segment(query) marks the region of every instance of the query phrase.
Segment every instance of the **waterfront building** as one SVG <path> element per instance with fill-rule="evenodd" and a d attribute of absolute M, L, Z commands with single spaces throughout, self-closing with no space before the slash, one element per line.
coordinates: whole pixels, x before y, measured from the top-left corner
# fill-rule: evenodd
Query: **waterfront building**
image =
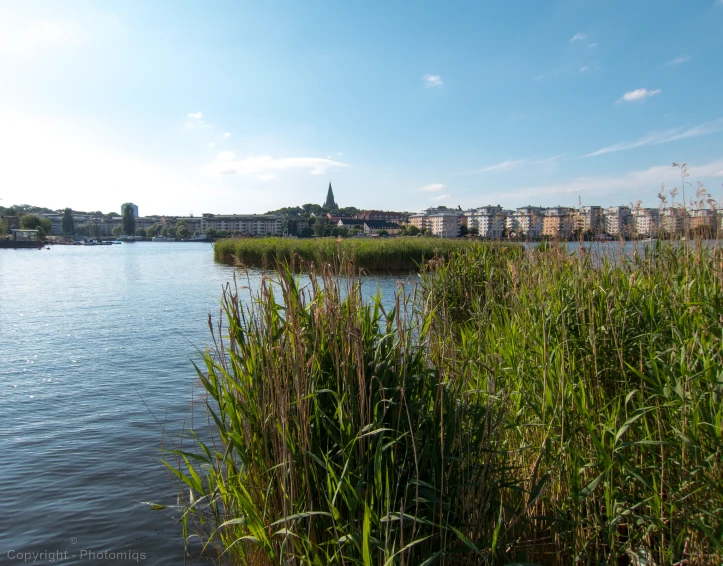
<path fill-rule="evenodd" d="M 603 210 L 601 206 L 581 206 L 573 215 L 573 219 L 574 229 L 576 233 L 581 234 L 585 233 L 599 235 L 605 231 Z"/>
<path fill-rule="evenodd" d="M 656 237 L 658 234 L 660 226 L 660 210 L 656 208 L 635 208 L 632 212 L 632 228 L 633 232 L 640 236 L 652 237 Z"/>
<path fill-rule="evenodd" d="M 506 223 L 505 218 L 505 213 L 500 205 L 490 205 L 468 210 L 463 213 L 466 220 L 468 230 L 476 229 L 479 236 L 492 239 L 498 239 L 502 238 Z"/>
<path fill-rule="evenodd" d="M 121 211 L 120 209 L 121 216 L 123 215 L 124 211 L 127 206 L 130 206 L 133 212 L 133 217 L 138 219 L 139 215 L 139 211 L 138 206 L 133 203 L 129 202 L 121 205 Z"/>
<path fill-rule="evenodd" d="M 328 188 L 327 195 L 324 205 L 325 208 L 333 209 L 337 209 L 339 208 L 335 201 L 332 188 L 331 181 Z"/>
<path fill-rule="evenodd" d="M 391 235 L 397 234 L 401 232 L 401 227 L 398 223 L 393 223 L 382 220 L 362 220 L 364 233 L 368 235 L 378 234 L 379 232 L 384 231 Z"/>
<path fill-rule="evenodd" d="M 705 236 L 711 237 L 717 233 L 717 215 L 715 210 L 708 208 L 706 209 L 697 209 L 689 212 L 689 229 L 695 234 L 699 233 Z"/>
<path fill-rule="evenodd" d="M 392 222 L 399 224 L 406 223 L 410 215 L 408 213 L 388 211 L 372 210 L 358 212 L 354 217 L 355 219 Z"/>
<path fill-rule="evenodd" d="M 429 230 L 431 231 L 432 235 L 444 238 L 454 238 L 459 236 L 461 212 L 447 209 L 428 215 Z"/>
<path fill-rule="evenodd" d="M 612 236 L 626 238 L 630 236 L 633 226 L 633 219 L 630 207 L 626 206 L 613 206 L 605 209 L 604 213 L 605 233 Z"/>
<path fill-rule="evenodd" d="M 513 233 L 519 236 L 524 236 L 532 239 L 536 239 L 542 236 L 544 215 L 544 207 L 528 206 L 518 208 L 514 211 L 509 212 L 506 216 L 506 226 L 509 233 Z"/>
<path fill-rule="evenodd" d="M 573 235 L 574 227 L 573 217 L 574 209 L 569 207 L 558 206 L 545 209 L 545 214 L 543 218 L 543 224 L 542 235 L 552 238 L 559 239 L 568 239 Z"/>
<path fill-rule="evenodd" d="M 430 228 L 429 216 L 423 213 L 418 214 L 413 214 L 408 217 L 408 225 L 414 226 L 420 230 L 420 231 L 427 230 Z"/>
<path fill-rule="evenodd" d="M 660 232 L 667 236 L 678 236 L 682 234 L 684 225 L 684 212 L 681 208 L 671 207 L 663 210 L 660 216 Z"/>
<path fill-rule="evenodd" d="M 207 213 L 202 215 L 201 220 L 201 232 L 205 232 L 210 229 L 217 230 L 223 230 L 251 236 L 277 236 L 282 234 L 283 215 L 277 214 L 269 214 L 257 215 L 253 214 L 243 215 L 216 215 Z"/>

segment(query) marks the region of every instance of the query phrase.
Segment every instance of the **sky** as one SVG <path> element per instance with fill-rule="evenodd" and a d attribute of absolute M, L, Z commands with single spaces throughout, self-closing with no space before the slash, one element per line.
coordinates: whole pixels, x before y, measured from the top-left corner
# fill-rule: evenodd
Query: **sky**
<path fill-rule="evenodd" d="M 0 205 L 23 204 L 81 210 L 118 211 L 122 202 L 135 202 L 142 214 L 261 213 L 281 207 L 323 202 L 330 181 L 339 206 L 414 211 L 440 205 L 468 208 L 500 203 L 503 207 L 643 204 L 658 207 L 658 191 L 681 186 L 680 172 L 672 163 L 688 163 L 689 198 L 700 181 L 719 202 L 723 196 L 723 0 L 594 0 L 356 1 L 208 1 L 0 0 Z"/>

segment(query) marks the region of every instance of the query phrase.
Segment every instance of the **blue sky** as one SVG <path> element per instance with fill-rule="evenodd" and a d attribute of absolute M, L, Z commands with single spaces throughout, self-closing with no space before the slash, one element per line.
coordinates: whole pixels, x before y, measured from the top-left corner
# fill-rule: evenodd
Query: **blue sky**
<path fill-rule="evenodd" d="M 67 1 L 0 0 L 0 197 L 3 205 L 26 203 L 59 208 L 117 210 L 122 202 L 136 202 L 142 214 L 260 213 L 278 207 L 322 202 L 330 179 L 339 205 L 414 211 L 438 204 L 465 208 L 499 203 L 504 206 L 644 203 L 655 207 L 660 186 L 681 184 L 671 162 L 688 162 L 693 183 L 701 180 L 717 200 L 723 194 L 723 0 L 595 0 L 464 2 L 303 2 Z"/>

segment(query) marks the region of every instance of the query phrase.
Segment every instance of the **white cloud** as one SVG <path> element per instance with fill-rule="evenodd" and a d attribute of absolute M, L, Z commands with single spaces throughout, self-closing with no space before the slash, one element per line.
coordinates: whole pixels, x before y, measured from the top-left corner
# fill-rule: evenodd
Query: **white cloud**
<path fill-rule="evenodd" d="M 573 42 L 581 41 L 587 39 L 587 35 L 583 33 L 577 33 L 570 39 L 570 43 L 575 43 Z"/>
<path fill-rule="evenodd" d="M 642 88 L 626 92 L 619 100 L 618 102 L 624 101 L 628 102 L 642 100 L 659 94 L 663 91 L 660 89 L 649 90 L 645 88 Z"/>
<path fill-rule="evenodd" d="M 277 171 L 299 169 L 307 169 L 311 175 L 322 175 L 332 168 L 346 167 L 347 164 L 329 159 L 304 157 L 275 159 L 269 156 L 253 156 L 242 159 L 237 159 L 235 154 L 230 151 L 220 152 L 210 167 L 210 171 L 215 174 L 249 176 L 261 180 L 269 180 L 272 171 Z"/>
<path fill-rule="evenodd" d="M 435 87 L 439 87 L 444 84 L 441 76 L 437 75 L 426 74 L 422 78 L 425 82 L 425 88 Z"/>
<path fill-rule="evenodd" d="M 536 159 L 527 158 L 514 160 L 506 160 L 496 164 L 491 165 L 475 171 L 477 173 L 484 173 L 505 172 L 514 170 L 526 165 L 539 165 L 553 162 L 562 157 L 562 153 L 548 158 Z"/>
<path fill-rule="evenodd" d="M 421 192 L 425 192 L 429 191 L 431 192 L 435 191 L 439 191 L 446 187 L 444 186 L 446 185 L 439 183 L 433 183 L 424 186 L 418 189 Z"/>
<path fill-rule="evenodd" d="M 69 22 L 61 21 L 44 20 L 40 21 L 20 24 L 13 22 L 6 25 L 0 25 L 0 53 L 6 53 L 16 55 L 31 53 L 41 50 L 82 43 L 77 26 Z"/>
<path fill-rule="evenodd" d="M 429 200 L 439 201 L 446 200 L 452 197 L 448 194 L 442 194 L 444 195 L 439 195 L 435 197 L 433 197 Z"/>
<path fill-rule="evenodd" d="M 204 121 L 202 111 L 196 112 L 189 112 L 186 117 L 186 121 L 184 125 L 185 129 L 189 130 L 210 128 L 211 126 Z"/>
<path fill-rule="evenodd" d="M 492 172 L 504 172 L 512 170 L 518 168 L 524 164 L 529 160 L 525 159 L 518 160 L 506 160 L 499 163 L 488 166 L 478 170 L 477 172 L 483 173 Z"/>
<path fill-rule="evenodd" d="M 590 67 L 587 65 L 584 66 L 580 68 L 580 70 L 581 73 L 586 73 L 590 71 Z"/>
<path fill-rule="evenodd" d="M 693 58 L 691 57 L 686 55 L 682 55 L 680 56 L 675 58 L 665 63 L 665 66 L 676 66 L 687 62 L 691 60 Z"/>
<path fill-rule="evenodd" d="M 588 44 L 589 49 L 590 48 L 594 48 L 599 46 L 599 43 L 595 42 L 596 43 L 592 43 Z"/>
<path fill-rule="evenodd" d="M 224 132 L 224 138 L 227 139 L 231 137 L 231 133 L 230 132 L 226 132 L 225 134 Z"/>
<path fill-rule="evenodd" d="M 570 181 L 555 184 L 515 188 L 508 191 L 501 191 L 486 195 L 490 200 L 503 202 L 507 205 L 518 205 L 530 202 L 543 204 L 550 201 L 551 197 L 560 196 L 587 195 L 590 203 L 595 204 L 595 198 L 603 198 L 608 201 L 624 203 L 636 198 L 644 197 L 654 200 L 662 182 L 671 187 L 680 182 L 680 172 L 669 165 L 653 166 L 644 170 L 631 171 L 618 176 L 583 177 Z M 723 158 L 701 165 L 689 164 L 689 170 L 693 178 L 710 180 L 723 178 Z M 649 200 L 648 205 L 657 204 Z"/>
<path fill-rule="evenodd" d="M 585 155 L 582 157 L 590 157 L 627 150 L 649 145 L 656 145 L 684 139 L 697 137 L 711 134 L 723 131 L 723 117 L 719 119 L 704 123 L 687 129 L 681 128 L 676 128 L 667 130 L 650 132 L 644 136 L 633 141 L 625 141 L 602 148 L 594 152 Z"/>

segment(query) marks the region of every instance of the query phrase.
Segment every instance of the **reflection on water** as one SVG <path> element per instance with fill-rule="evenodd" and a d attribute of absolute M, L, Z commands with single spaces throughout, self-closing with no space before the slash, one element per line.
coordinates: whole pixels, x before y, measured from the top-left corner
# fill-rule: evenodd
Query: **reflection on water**
<path fill-rule="evenodd" d="M 8 560 L 7 552 L 57 552 L 68 557 L 61 564 L 89 563 L 88 551 L 145 554 L 146 564 L 183 564 L 183 545 L 180 526 L 173 521 L 174 511 L 150 512 L 142 502 L 175 505 L 171 482 L 160 461 L 161 423 L 175 439 L 182 428 L 192 426 L 189 405 L 199 394 L 191 361 L 211 342 L 206 318 L 209 312 L 217 318 L 222 287 L 233 275 L 233 269 L 213 262 L 211 246 L 201 243 L 139 243 L 97 247 L 54 246 L 51 250 L 0 250 L 0 410 L 3 425 L 0 437 L 0 487 L 3 515 L 0 530 L 0 564 Z M 389 305 L 401 277 L 373 276 L 364 280 L 365 294 L 381 290 Z M 259 285 L 260 273 L 249 273 L 250 286 Z M 123 558 L 115 563 L 136 563 Z"/>

